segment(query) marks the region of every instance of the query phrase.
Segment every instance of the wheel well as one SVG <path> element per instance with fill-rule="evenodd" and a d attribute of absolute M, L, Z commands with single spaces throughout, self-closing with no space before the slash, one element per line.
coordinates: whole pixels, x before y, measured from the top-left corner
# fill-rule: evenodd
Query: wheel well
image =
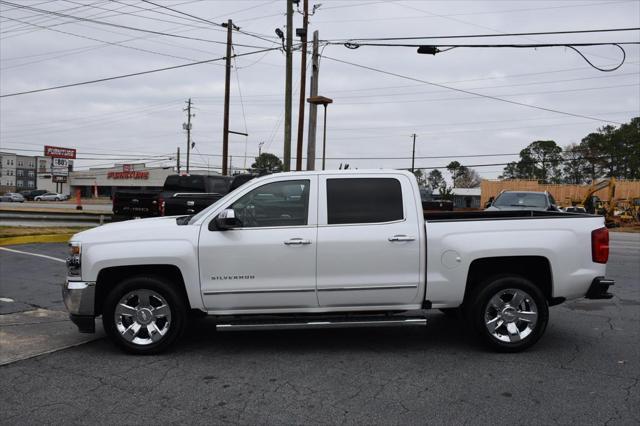
<path fill-rule="evenodd" d="M 175 285 L 187 304 L 188 306 L 188 299 L 182 274 L 178 267 L 174 265 L 135 265 L 133 266 L 124 266 L 105 268 L 99 272 L 96 284 L 95 303 L 95 315 L 100 315 L 102 312 L 102 308 L 105 298 L 111 289 L 117 284 L 123 280 L 137 275 L 146 276 L 154 276 L 170 282 Z"/>
<path fill-rule="evenodd" d="M 539 256 L 510 256 L 506 257 L 497 257 L 477 259 L 471 263 L 467 279 L 464 299 L 465 303 L 468 299 L 480 285 L 488 279 L 495 277 L 507 275 L 518 275 L 531 281 L 541 289 L 545 297 L 548 301 L 552 301 L 552 278 L 551 267 L 547 258 Z"/>

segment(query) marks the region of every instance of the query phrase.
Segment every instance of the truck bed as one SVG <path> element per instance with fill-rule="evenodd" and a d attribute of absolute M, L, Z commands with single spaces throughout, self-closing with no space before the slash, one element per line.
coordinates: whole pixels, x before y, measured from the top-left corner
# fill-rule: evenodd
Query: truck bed
<path fill-rule="evenodd" d="M 495 220 L 534 219 L 554 219 L 584 217 L 593 217 L 595 215 L 570 213 L 555 211 L 523 210 L 517 210 L 515 211 L 472 211 L 450 212 L 425 212 L 424 217 L 427 222 L 440 222 L 478 220 Z"/>

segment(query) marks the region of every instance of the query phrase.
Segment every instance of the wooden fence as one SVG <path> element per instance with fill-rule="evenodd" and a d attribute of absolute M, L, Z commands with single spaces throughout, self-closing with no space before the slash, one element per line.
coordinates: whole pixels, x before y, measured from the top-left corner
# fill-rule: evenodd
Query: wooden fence
<path fill-rule="evenodd" d="M 484 205 L 488 201 L 491 196 L 495 197 L 503 190 L 538 191 L 549 191 L 560 206 L 565 206 L 570 204 L 569 200 L 582 200 L 591 185 L 551 184 L 540 184 L 535 180 L 483 180 L 481 183 L 481 205 Z M 616 182 L 615 199 L 628 199 L 640 197 L 640 180 L 620 180 Z M 595 193 L 600 199 L 608 201 L 609 195 L 609 191 L 607 187 Z"/>

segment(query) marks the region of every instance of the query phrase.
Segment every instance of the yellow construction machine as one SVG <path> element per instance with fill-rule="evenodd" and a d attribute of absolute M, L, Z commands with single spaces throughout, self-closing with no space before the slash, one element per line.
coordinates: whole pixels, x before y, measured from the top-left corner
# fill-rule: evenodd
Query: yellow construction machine
<path fill-rule="evenodd" d="M 591 186 L 588 189 L 582 200 L 582 204 L 587 212 L 593 214 L 599 214 L 604 215 L 607 221 L 613 221 L 616 204 L 615 203 L 615 197 L 616 179 L 613 177 L 602 180 L 598 182 L 593 182 Z M 608 187 L 608 201 L 601 200 L 595 193 Z"/>

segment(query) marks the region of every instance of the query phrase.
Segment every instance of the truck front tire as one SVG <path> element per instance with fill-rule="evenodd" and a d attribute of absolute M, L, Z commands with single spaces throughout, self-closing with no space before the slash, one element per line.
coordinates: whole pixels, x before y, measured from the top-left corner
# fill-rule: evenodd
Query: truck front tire
<path fill-rule="evenodd" d="M 466 315 L 473 323 L 475 329 L 482 342 L 491 348 L 500 352 L 519 352 L 531 346 L 539 340 L 546 328 L 549 314 L 547 301 L 540 289 L 530 281 L 520 276 L 511 275 L 491 279 L 479 287 L 472 299 Z"/>
<path fill-rule="evenodd" d="M 166 350 L 182 335 L 187 318 L 186 303 L 179 293 L 171 283 L 157 277 L 138 276 L 126 279 L 115 286 L 108 294 L 104 301 L 102 317 L 105 331 L 116 344 L 125 351 L 136 354 L 155 354 Z"/>

